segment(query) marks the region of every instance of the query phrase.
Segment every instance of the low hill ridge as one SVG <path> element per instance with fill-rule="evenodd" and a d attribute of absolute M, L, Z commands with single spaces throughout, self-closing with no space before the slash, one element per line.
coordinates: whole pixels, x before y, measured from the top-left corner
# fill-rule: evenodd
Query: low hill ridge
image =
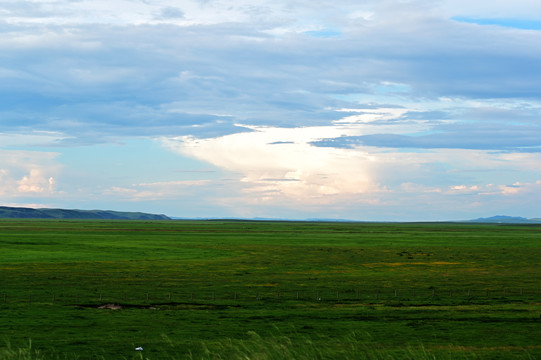
<path fill-rule="evenodd" d="M 541 219 L 533 218 L 535 219 L 529 219 L 522 217 L 510 216 L 500 215 L 496 215 L 498 216 L 494 216 L 486 218 L 480 218 L 472 220 L 469 221 L 471 222 L 494 223 L 541 223 Z"/>
<path fill-rule="evenodd" d="M 0 206 L 0 218 L 19 218 L 52 219 L 80 219 L 129 220 L 170 220 L 170 218 L 165 215 L 161 215 L 138 212 L 123 212 L 108 210 L 88 210 L 66 209 L 61 209 L 39 208 L 39 209 L 20 207 L 12 207 Z"/>

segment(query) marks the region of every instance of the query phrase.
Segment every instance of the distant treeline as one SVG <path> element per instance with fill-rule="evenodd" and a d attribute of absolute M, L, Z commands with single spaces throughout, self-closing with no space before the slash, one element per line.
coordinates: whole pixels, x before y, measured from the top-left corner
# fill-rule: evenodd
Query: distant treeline
<path fill-rule="evenodd" d="M 8 218 L 61 219 L 97 219 L 112 220 L 116 219 L 121 220 L 169 220 L 170 218 L 164 215 L 160 215 L 137 212 L 122 212 L 106 210 L 79 210 L 57 209 L 38 209 L 19 207 L 8 207 L 0 206 L 0 218 Z"/>

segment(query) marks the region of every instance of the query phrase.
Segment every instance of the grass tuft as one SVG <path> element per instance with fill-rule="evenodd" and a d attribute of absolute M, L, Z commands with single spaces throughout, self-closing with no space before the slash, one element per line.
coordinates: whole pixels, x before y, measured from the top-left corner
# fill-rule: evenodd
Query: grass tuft
<path fill-rule="evenodd" d="M 13 348 L 10 341 L 6 339 L 6 346 L 0 349 L 0 359 L 3 360 L 46 360 L 41 351 L 33 348 L 31 340 L 28 341 L 28 345 L 24 347 L 18 348 Z"/>

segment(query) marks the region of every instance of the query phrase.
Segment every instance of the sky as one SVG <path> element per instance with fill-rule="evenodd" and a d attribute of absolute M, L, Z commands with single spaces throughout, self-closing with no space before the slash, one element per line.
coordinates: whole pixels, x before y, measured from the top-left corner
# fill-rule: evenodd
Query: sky
<path fill-rule="evenodd" d="M 541 1 L 531 0 L 234 0 L 0 0 L 0 205 L 150 212 L 185 218 L 343 219 L 369 221 L 420 221 L 459 220 L 498 215 L 541 217 L 541 24 Z"/>

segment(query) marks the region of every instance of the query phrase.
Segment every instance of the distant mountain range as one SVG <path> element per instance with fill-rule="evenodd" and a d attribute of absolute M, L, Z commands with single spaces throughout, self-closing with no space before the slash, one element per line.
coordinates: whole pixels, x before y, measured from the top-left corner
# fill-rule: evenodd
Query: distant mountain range
<path fill-rule="evenodd" d="M 171 217 L 175 220 L 195 220 L 218 221 L 285 221 L 289 221 L 296 222 L 294 221 L 307 222 L 347 222 L 370 223 L 400 223 L 400 221 L 365 221 L 345 219 L 327 218 L 290 219 L 284 218 L 263 218 L 259 217 L 249 218 L 203 218 L 189 218 Z M 491 217 L 468 220 L 437 221 L 435 222 L 462 223 L 490 223 L 529 224 L 541 224 L 541 218 L 535 218 L 529 219 L 521 217 L 516 217 L 499 215 Z M 425 221 L 422 220 L 418 221 L 412 221 L 415 222 L 432 222 L 430 221 Z"/>
<path fill-rule="evenodd" d="M 56 219 L 84 219 L 123 220 L 215 220 L 248 221 L 294 221 L 289 219 L 267 218 L 233 218 L 229 219 L 223 218 L 181 218 L 171 217 L 161 214 L 154 214 L 138 212 L 123 212 L 107 210 L 87 210 L 65 209 L 38 208 L 12 207 L 0 206 L 0 218 Z M 498 223 L 521 224 L 541 224 L 541 218 L 535 218 L 529 219 L 521 217 L 516 217 L 499 215 L 491 217 L 449 222 L 478 223 Z M 341 219 L 306 219 L 297 221 L 320 222 L 360 222 L 360 221 Z"/>
<path fill-rule="evenodd" d="M 541 218 L 535 218 L 529 219 L 521 217 L 516 217 L 500 215 L 486 218 L 480 218 L 468 221 L 468 222 L 485 223 L 514 223 L 519 224 L 524 223 L 537 224 L 541 224 Z"/>
<path fill-rule="evenodd" d="M 106 210 L 77 210 L 55 209 L 47 209 L 49 208 L 38 209 L 19 207 L 8 207 L 0 206 L 0 218 L 23 218 L 46 219 L 98 219 L 111 220 L 115 219 L 122 220 L 170 220 L 170 218 L 164 215 L 160 215 L 137 212 L 122 212 Z"/>

